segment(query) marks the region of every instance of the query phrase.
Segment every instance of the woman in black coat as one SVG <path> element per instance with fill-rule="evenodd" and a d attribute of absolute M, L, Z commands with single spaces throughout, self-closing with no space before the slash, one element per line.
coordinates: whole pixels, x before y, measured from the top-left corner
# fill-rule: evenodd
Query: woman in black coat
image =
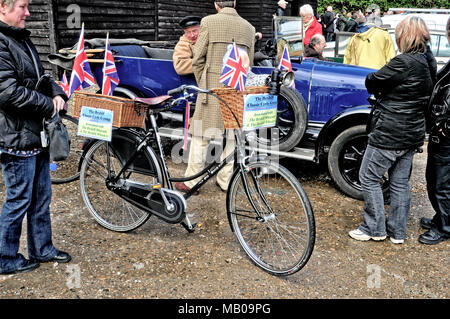
<path fill-rule="evenodd" d="M 6 190 L 6 199 L 0 215 L 0 274 L 20 273 L 30 271 L 38 267 L 40 262 L 54 261 L 65 262 L 71 260 L 69 255 L 56 249 L 53 245 L 50 218 L 51 184 L 49 170 L 49 157 L 48 148 L 43 147 L 40 136 L 44 118 L 49 118 L 65 108 L 65 96 L 61 88 L 53 81 L 42 82 L 37 88 L 38 82 L 44 71 L 35 48 L 29 38 L 30 32 L 25 29 L 25 21 L 29 15 L 28 0 L 0 0 L 0 143 L 1 161 Z M 23 219 L 27 214 L 27 237 L 28 259 L 18 252 Z"/>
<path fill-rule="evenodd" d="M 424 217 L 419 221 L 422 227 L 428 229 L 428 231 L 419 236 L 419 242 L 432 245 L 439 243 L 450 238 L 450 62 L 448 62 L 439 72 L 437 76 L 437 82 L 434 89 L 429 103 L 430 119 L 429 123 L 430 131 L 428 146 L 428 156 L 426 172 L 427 189 L 429 199 L 435 212 L 435 216 L 431 219 Z M 450 17 L 447 23 L 447 35 L 448 41 L 450 44 Z"/>
<path fill-rule="evenodd" d="M 352 230 L 349 234 L 352 238 L 364 241 L 371 240 L 384 240 L 387 234 L 393 243 L 403 243 L 406 236 L 406 223 L 410 208 L 409 176 L 412 165 L 413 157 L 417 148 L 423 145 L 425 134 L 425 112 L 432 89 L 436 71 L 436 61 L 428 50 L 427 44 L 431 38 L 426 25 L 422 19 L 417 17 L 407 17 L 396 28 L 395 32 L 397 45 L 401 54 L 395 57 L 386 65 L 377 72 L 369 74 L 366 78 L 366 85 L 368 92 L 375 95 L 377 102 L 369 127 L 368 145 L 364 155 L 359 174 L 364 197 L 364 220 L 358 229 Z M 390 191 L 390 202 L 389 215 L 386 220 L 383 197 L 380 181 L 385 174 L 389 173 Z"/>

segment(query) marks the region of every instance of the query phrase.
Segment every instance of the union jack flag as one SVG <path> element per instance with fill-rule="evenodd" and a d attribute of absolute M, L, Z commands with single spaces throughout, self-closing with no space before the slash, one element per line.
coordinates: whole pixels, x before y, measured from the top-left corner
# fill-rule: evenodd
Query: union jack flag
<path fill-rule="evenodd" d="M 292 71 L 292 67 L 289 53 L 287 45 L 284 48 L 283 54 L 280 61 L 278 68 L 279 70 L 283 70 Z"/>
<path fill-rule="evenodd" d="M 83 23 L 77 47 L 77 51 L 72 70 L 69 89 L 70 87 L 69 93 L 70 95 L 81 87 L 86 88 L 95 84 L 96 84 L 95 79 L 92 73 L 84 47 L 84 25 Z"/>
<path fill-rule="evenodd" d="M 235 42 L 233 42 L 231 51 L 226 59 L 226 61 L 223 67 L 221 76 L 218 81 L 237 90 L 241 91 L 245 91 L 245 84 L 247 77 L 247 72 L 243 65 L 242 59 L 239 54 L 239 51 Z M 226 52 L 224 59 L 227 54 Z"/>
<path fill-rule="evenodd" d="M 278 68 L 280 70 L 286 70 L 290 72 L 292 71 L 292 67 L 289 53 L 287 44 L 285 46 L 283 52 L 283 54 L 280 60 L 280 62 Z M 290 86 L 293 88 L 295 88 L 295 82 Z"/>
<path fill-rule="evenodd" d="M 67 97 L 70 98 L 69 93 L 70 95 L 69 88 L 69 84 L 66 76 L 66 72 L 64 71 L 61 81 L 60 85 Z"/>
<path fill-rule="evenodd" d="M 110 37 L 108 33 L 105 44 L 105 57 L 103 69 L 103 75 L 102 94 L 112 96 L 114 90 L 120 82 L 110 45 L 108 38 Z"/>

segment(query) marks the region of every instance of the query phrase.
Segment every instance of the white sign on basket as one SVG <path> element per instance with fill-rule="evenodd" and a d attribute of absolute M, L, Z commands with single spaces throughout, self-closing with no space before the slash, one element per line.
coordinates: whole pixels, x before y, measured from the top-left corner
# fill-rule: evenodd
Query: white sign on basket
<path fill-rule="evenodd" d="M 107 141 L 111 141 L 112 132 L 113 116 L 113 110 L 108 110 L 95 108 L 84 106 L 82 106 L 78 126 L 78 135 Z"/>
<path fill-rule="evenodd" d="M 264 94 L 254 94 L 244 95 L 244 104 L 243 127 L 244 130 L 255 130 L 253 129 L 272 127 L 276 125 L 277 111 L 277 96 L 266 93 Z"/>

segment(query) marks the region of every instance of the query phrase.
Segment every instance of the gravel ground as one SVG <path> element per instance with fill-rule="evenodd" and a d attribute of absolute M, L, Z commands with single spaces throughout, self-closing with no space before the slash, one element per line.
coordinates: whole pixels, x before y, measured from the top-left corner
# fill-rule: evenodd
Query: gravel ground
<path fill-rule="evenodd" d="M 169 225 L 151 217 L 140 229 L 127 233 L 116 233 L 103 228 L 95 222 L 85 207 L 80 195 L 78 182 L 53 186 L 53 201 L 51 207 L 54 244 L 59 248 L 70 253 L 74 259 L 69 264 L 45 263 L 33 272 L 19 275 L 0 275 L 0 298 L 25 298 L 30 299 L 53 298 L 121 298 L 182 299 L 191 298 L 286 299 L 349 298 L 449 298 L 449 241 L 433 246 L 422 245 L 416 240 L 424 230 L 419 227 L 419 219 L 424 216 L 432 217 L 433 213 L 427 198 L 424 177 L 426 153 L 416 155 L 411 182 L 412 202 L 407 228 L 407 239 L 403 245 L 394 245 L 389 240 L 381 242 L 358 242 L 348 237 L 348 231 L 358 226 L 362 219 L 362 202 L 346 197 L 335 189 L 326 174 L 319 168 L 307 162 L 287 163 L 299 178 L 308 193 L 315 213 L 317 234 L 315 249 L 307 265 L 300 272 L 288 277 L 275 277 L 257 268 L 244 254 L 229 227 L 225 212 L 225 194 L 219 191 L 212 180 L 202 188 L 202 194 L 188 201 L 188 210 L 196 221 L 202 221 L 202 227 L 189 235 L 181 225 Z M 26 256 L 26 226 L 24 226 L 20 251 Z M 4 184 L 0 183 L 0 201 L 4 198 Z"/>

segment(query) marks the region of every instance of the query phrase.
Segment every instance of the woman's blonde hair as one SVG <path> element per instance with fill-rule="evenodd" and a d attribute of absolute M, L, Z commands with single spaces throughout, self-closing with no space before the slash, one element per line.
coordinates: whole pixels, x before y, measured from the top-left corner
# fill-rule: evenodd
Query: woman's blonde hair
<path fill-rule="evenodd" d="M 427 26 L 423 19 L 419 17 L 415 16 L 411 16 L 402 20 L 397 26 L 395 30 L 396 43 L 400 52 L 405 53 L 425 53 L 427 50 L 427 44 L 430 40 L 430 34 Z"/>
<path fill-rule="evenodd" d="M 0 5 L 6 4 L 9 8 L 12 8 L 13 7 L 15 2 L 17 1 L 15 0 L 0 0 Z"/>

